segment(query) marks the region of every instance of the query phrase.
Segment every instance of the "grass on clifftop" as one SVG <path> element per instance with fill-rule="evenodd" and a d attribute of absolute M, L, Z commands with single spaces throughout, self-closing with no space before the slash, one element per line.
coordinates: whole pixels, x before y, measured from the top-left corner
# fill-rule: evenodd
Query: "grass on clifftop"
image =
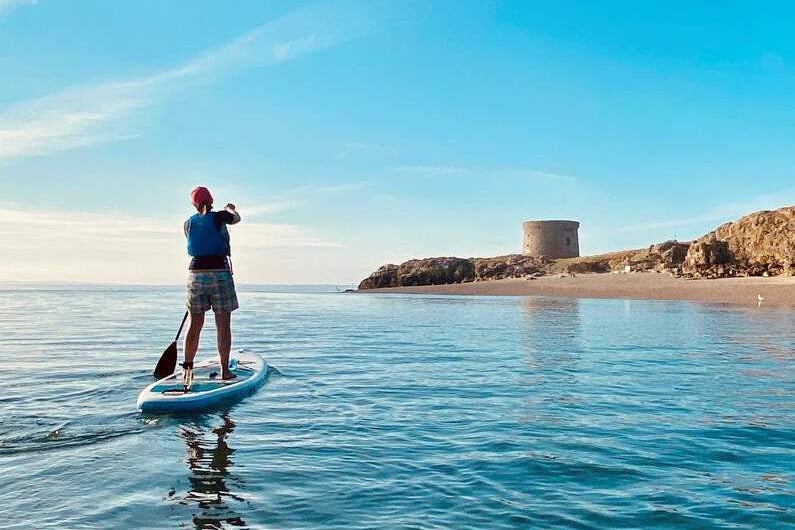
<path fill-rule="evenodd" d="M 644 249 L 625 250 L 590 256 L 582 256 L 574 258 L 566 258 L 558 259 L 549 264 L 547 269 L 548 273 L 553 274 L 573 272 L 609 272 L 615 270 L 622 270 L 626 264 L 640 264 L 649 261 L 650 257 L 650 253 L 648 248 Z"/>

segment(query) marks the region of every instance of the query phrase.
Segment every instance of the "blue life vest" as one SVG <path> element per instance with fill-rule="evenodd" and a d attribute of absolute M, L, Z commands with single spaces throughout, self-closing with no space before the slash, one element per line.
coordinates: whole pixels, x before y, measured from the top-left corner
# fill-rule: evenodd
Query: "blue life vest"
<path fill-rule="evenodd" d="M 219 229 L 216 228 L 214 221 L 215 212 L 208 212 L 204 215 L 196 214 L 189 218 L 188 222 L 187 239 L 187 246 L 188 254 L 193 257 L 216 256 L 230 256 L 229 234 L 225 224 L 221 224 Z"/>

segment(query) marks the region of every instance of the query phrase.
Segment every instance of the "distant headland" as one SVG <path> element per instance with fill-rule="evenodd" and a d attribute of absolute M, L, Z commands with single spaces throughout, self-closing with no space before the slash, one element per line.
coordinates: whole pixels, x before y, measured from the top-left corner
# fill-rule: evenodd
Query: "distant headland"
<path fill-rule="evenodd" d="M 528 221 L 523 224 L 522 253 L 488 258 L 441 257 L 409 260 L 399 265 L 386 264 L 359 283 L 359 291 L 372 290 L 395 292 L 426 292 L 466 294 L 544 294 L 564 296 L 701 300 L 736 303 L 763 302 L 773 305 L 795 305 L 795 205 L 770 211 L 759 211 L 722 225 L 692 242 L 666 241 L 643 249 L 627 250 L 592 256 L 579 256 L 578 221 Z M 712 279 L 716 282 L 690 282 L 691 279 Z M 664 274 L 632 274 L 643 272 L 668 273 Z M 726 281 L 738 278 L 748 278 L 743 281 Z M 776 276 L 776 281 L 765 280 Z"/>

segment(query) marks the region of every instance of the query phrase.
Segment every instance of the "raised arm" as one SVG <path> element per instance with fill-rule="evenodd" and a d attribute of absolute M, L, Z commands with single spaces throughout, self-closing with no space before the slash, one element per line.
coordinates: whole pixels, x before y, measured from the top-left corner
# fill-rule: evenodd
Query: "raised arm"
<path fill-rule="evenodd" d="M 227 224 L 236 224 L 240 222 L 241 218 L 239 214 L 236 210 L 234 204 L 230 203 L 228 203 L 225 208 L 225 210 L 233 216 L 233 219 Z"/>

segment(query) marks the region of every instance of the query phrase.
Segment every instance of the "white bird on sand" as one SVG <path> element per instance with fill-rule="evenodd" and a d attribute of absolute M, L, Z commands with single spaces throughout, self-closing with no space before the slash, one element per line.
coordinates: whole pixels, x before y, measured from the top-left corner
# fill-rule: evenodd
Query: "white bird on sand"
<path fill-rule="evenodd" d="M 757 301 L 759 306 L 761 306 L 762 302 L 765 300 L 764 297 L 763 298 L 761 294 L 758 294 L 757 297 Z"/>

